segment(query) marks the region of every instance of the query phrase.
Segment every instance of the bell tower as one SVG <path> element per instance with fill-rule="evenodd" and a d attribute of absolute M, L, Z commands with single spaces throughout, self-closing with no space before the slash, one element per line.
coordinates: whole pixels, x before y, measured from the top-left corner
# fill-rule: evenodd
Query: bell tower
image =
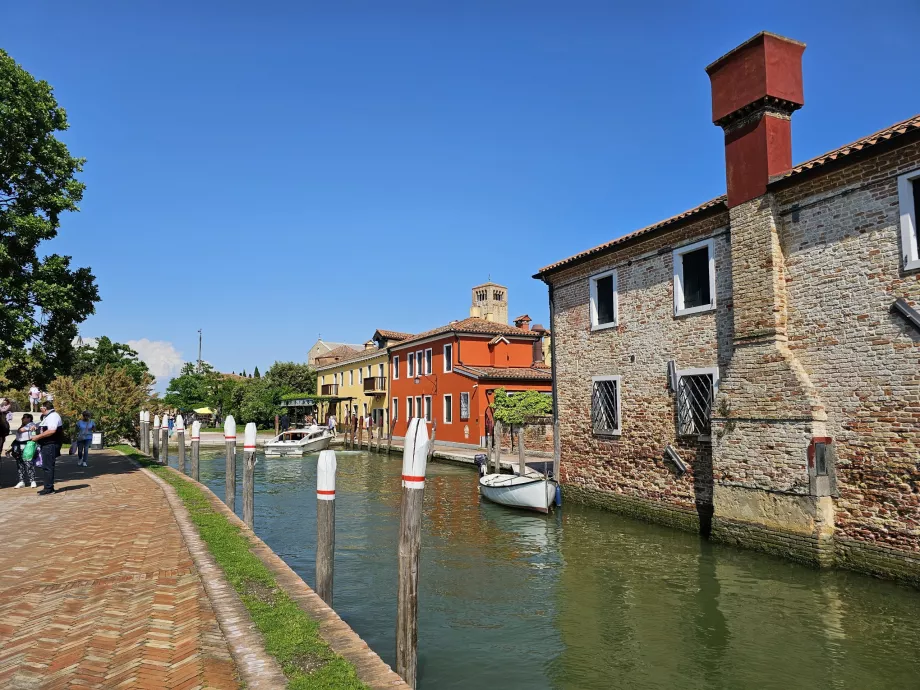
<path fill-rule="evenodd" d="M 508 291 L 506 287 L 490 281 L 472 288 L 472 301 L 470 311 L 470 316 L 508 325 Z"/>

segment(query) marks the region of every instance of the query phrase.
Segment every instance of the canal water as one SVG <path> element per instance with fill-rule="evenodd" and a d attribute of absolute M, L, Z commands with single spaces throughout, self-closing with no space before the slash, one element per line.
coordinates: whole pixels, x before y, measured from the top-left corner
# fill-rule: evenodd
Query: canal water
<path fill-rule="evenodd" d="M 705 689 L 778 688 L 920 688 L 920 591 L 844 571 L 817 571 L 768 556 L 707 543 L 694 536 L 569 503 L 548 517 L 519 512 L 479 500 L 474 469 L 435 463 L 428 467 L 420 574 L 419 688 Z M 394 665 L 397 555 L 401 461 L 400 457 L 338 450 L 334 608 L 389 665 Z M 316 455 L 299 459 L 260 459 L 256 467 L 255 532 L 309 584 L 314 585 Z M 224 456 L 202 451 L 201 478 L 219 497 L 224 495 Z"/>

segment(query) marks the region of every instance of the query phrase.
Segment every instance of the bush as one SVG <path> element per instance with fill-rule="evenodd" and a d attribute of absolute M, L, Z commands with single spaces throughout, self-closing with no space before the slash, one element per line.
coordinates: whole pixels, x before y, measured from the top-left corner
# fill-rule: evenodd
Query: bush
<path fill-rule="evenodd" d="M 516 392 L 512 395 L 508 395 L 503 387 L 495 392 L 494 402 L 492 406 L 494 411 L 494 419 L 500 421 L 505 425 L 519 425 L 524 423 L 527 418 L 545 416 L 552 413 L 552 401 L 551 397 L 542 392 L 532 390 Z"/>

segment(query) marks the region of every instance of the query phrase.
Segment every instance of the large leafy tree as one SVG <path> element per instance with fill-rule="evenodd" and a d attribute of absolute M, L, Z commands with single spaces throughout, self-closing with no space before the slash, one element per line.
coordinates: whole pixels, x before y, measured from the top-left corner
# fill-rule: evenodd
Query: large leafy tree
<path fill-rule="evenodd" d="M 66 371 L 71 362 L 78 324 L 94 311 L 94 303 L 100 299 L 95 280 L 88 268 L 71 268 L 70 257 L 53 254 L 41 258 L 38 245 L 57 236 L 61 213 L 77 210 L 85 187 L 75 176 L 82 170 L 83 159 L 73 157 L 55 134 L 69 128 L 65 112 L 57 103 L 49 84 L 30 75 L 4 51 L 0 49 L 0 360 L 7 386 L 21 386 L 31 379 L 41 386 L 46 385 L 57 373 Z"/>
<path fill-rule="evenodd" d="M 316 377 L 315 370 L 310 365 L 292 362 L 282 362 L 276 361 L 265 374 L 264 378 L 274 386 L 278 387 L 284 393 L 315 393 Z"/>
<path fill-rule="evenodd" d="M 127 345 L 114 342 L 106 336 L 102 336 L 94 343 L 80 346 L 76 350 L 71 372 L 74 377 L 100 372 L 107 366 L 122 369 L 139 385 L 150 375 L 147 364 L 138 358 L 138 353 Z"/>
<path fill-rule="evenodd" d="M 517 425 L 523 424 L 530 417 L 549 416 L 552 412 L 552 397 L 545 393 L 532 390 L 517 392 L 512 395 L 508 394 L 503 387 L 495 391 L 493 406 L 494 418 L 504 424 Z"/>

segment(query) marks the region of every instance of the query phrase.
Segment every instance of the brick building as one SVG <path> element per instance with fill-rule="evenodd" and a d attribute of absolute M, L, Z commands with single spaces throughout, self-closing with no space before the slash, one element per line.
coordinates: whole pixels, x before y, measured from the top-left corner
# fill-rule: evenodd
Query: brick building
<path fill-rule="evenodd" d="M 535 276 L 549 284 L 554 367 L 561 442 L 561 477 L 568 497 L 822 566 L 834 564 L 920 583 L 920 319 L 920 260 L 917 231 L 920 208 L 920 115 L 795 167 L 791 159 L 791 116 L 803 103 L 801 59 L 805 44 L 762 32 L 709 66 L 714 123 L 725 130 L 727 195 L 544 268 Z"/>

